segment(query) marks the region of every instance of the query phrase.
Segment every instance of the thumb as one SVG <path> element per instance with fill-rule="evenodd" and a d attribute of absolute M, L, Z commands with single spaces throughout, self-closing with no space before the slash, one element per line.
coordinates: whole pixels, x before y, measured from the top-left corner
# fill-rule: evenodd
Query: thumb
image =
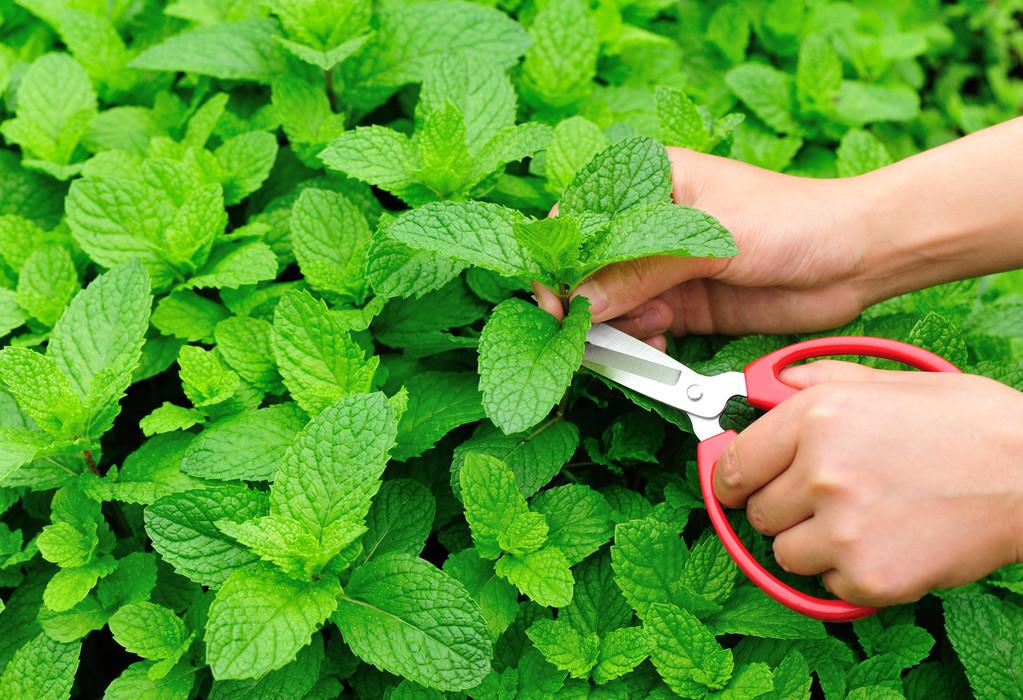
<path fill-rule="evenodd" d="M 798 389 L 803 389 L 819 384 L 833 382 L 873 382 L 898 380 L 914 373 L 900 371 L 880 370 L 852 362 L 832 360 L 819 360 L 807 364 L 784 368 L 778 376 L 784 383 Z"/>
<path fill-rule="evenodd" d="M 670 256 L 654 256 L 617 263 L 602 268 L 577 288 L 573 295 L 586 297 L 590 302 L 590 312 L 594 323 L 610 320 L 623 315 L 674 286 L 688 280 L 707 276 L 713 272 L 713 260 Z"/>

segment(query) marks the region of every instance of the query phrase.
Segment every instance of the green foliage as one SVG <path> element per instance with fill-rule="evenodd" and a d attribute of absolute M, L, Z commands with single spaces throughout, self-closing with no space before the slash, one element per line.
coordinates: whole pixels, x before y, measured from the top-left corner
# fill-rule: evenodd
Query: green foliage
<path fill-rule="evenodd" d="M 579 372 L 590 309 L 571 292 L 603 265 L 653 255 L 728 257 L 738 252 L 728 231 L 707 213 L 674 204 L 666 143 L 809 177 L 855 177 L 1021 111 L 1019 2 L 911 2 L 539 0 L 488 2 L 0 0 L 0 697 L 19 699 L 191 700 L 329 699 L 807 698 L 818 685 L 826 698 L 1020 698 L 1022 568 L 1009 566 L 975 585 L 843 627 L 826 626 L 778 606 L 745 580 L 707 527 L 692 468 L 695 442 L 685 419 Z M 1023 283 L 1013 274 L 915 292 L 874 306 L 842 331 L 916 342 L 966 368 L 1023 389 Z M 687 338 L 674 352 L 702 372 L 726 371 L 799 337 Z M 547 283 L 566 303 L 561 323 L 528 300 L 531 280 Z M 740 533 L 762 561 L 770 561 L 765 540 L 744 525 Z"/>

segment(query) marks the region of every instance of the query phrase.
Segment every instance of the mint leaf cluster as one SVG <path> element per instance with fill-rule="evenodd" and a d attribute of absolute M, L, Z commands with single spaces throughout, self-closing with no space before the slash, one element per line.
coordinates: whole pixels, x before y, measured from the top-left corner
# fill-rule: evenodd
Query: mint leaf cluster
<path fill-rule="evenodd" d="M 591 314 L 578 286 L 602 266 L 652 255 L 727 257 L 738 253 L 729 233 L 711 215 L 673 203 L 666 143 L 807 177 L 852 177 L 1020 113 L 1018 3 L 503 0 L 499 2 L 325 0 L 0 0 L 0 698 L 142 700 L 490 700 L 851 699 L 1020 698 L 1022 566 L 1005 567 L 983 581 L 844 626 L 818 624 L 772 602 L 741 575 L 707 525 L 694 468 L 695 442 L 686 416 L 579 370 Z M 922 290 L 875 305 L 835 333 L 875 335 L 916 343 L 968 369 L 1023 390 L 1023 278 L 1014 273 Z M 803 336 L 676 339 L 671 353 L 704 374 L 729 371 Z M 565 318 L 558 322 L 529 299 L 535 280 L 565 300 Z M 733 523 L 758 560 L 771 564 L 770 544 L 737 515 Z M 742 429 L 755 415 L 738 404 L 725 415 L 727 426 Z"/>

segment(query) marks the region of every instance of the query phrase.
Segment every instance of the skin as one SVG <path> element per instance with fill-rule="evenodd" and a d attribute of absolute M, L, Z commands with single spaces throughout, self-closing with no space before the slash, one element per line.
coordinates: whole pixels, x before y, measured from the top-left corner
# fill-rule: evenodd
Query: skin
<path fill-rule="evenodd" d="M 886 605 L 914 601 L 933 589 L 968 583 L 1023 557 L 1023 394 L 984 377 L 876 370 L 844 362 L 820 361 L 786 370 L 781 379 L 804 390 L 755 422 L 724 453 L 715 474 L 715 492 L 726 507 L 745 507 L 752 526 L 774 537 L 774 554 L 782 569 L 803 575 L 820 574 L 832 593 L 855 604 Z M 598 272 L 574 293 L 590 298 L 594 321 L 607 321 L 663 350 L 665 334 L 818 332 L 851 321 L 867 306 L 892 296 L 942 282 L 1023 267 L 1023 171 L 1010 155 L 1023 149 L 1023 118 L 1018 118 L 858 177 L 820 180 L 783 175 L 719 157 L 669 147 L 675 201 L 713 213 L 733 234 L 742 253 L 729 260 L 654 257 L 613 265 Z M 562 304 L 548 289 L 535 285 L 539 304 L 560 319 Z"/>

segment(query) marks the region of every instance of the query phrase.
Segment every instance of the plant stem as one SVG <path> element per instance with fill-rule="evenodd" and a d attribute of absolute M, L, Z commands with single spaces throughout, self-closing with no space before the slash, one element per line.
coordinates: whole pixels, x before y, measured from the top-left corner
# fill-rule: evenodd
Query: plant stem
<path fill-rule="evenodd" d="M 83 457 L 90 471 L 97 476 L 101 476 L 100 472 L 94 460 L 91 450 L 83 450 Z"/>
<path fill-rule="evenodd" d="M 325 89 L 329 102 L 332 113 L 337 111 L 336 96 L 334 90 L 334 77 L 333 73 L 334 69 L 333 67 L 325 71 Z"/>

